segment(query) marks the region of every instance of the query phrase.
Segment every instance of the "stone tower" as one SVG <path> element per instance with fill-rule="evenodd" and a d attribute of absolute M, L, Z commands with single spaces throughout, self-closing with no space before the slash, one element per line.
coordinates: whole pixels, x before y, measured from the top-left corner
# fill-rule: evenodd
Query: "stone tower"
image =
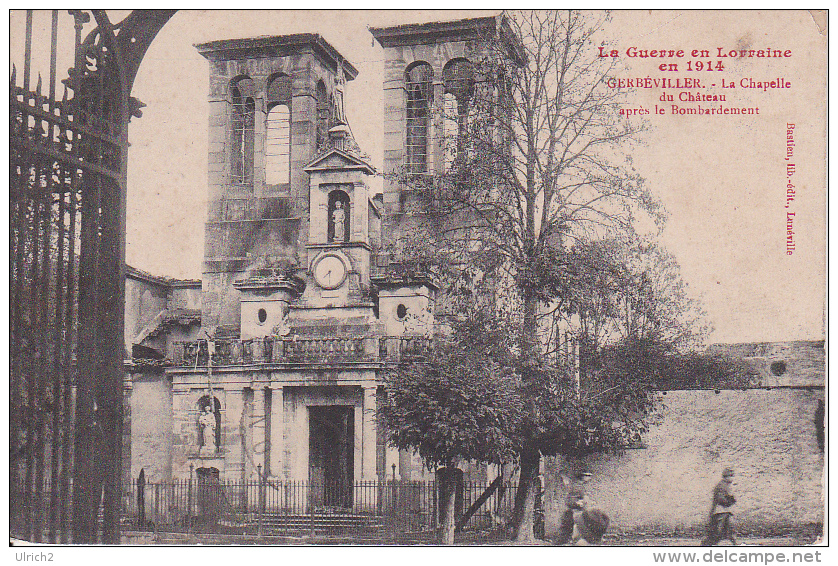
<path fill-rule="evenodd" d="M 408 257 L 411 239 L 426 218 L 422 192 L 447 170 L 455 157 L 452 153 L 472 111 L 473 95 L 479 83 L 480 62 L 487 52 L 487 40 L 498 37 L 512 43 L 512 35 L 503 18 L 485 17 L 456 21 L 405 25 L 369 30 L 384 49 L 385 60 L 384 81 L 384 170 L 385 176 L 383 200 L 386 215 L 381 238 L 390 244 L 391 263 L 388 274 L 399 273 L 393 268 Z M 431 282 L 433 278 L 416 277 L 415 265 L 402 270 L 414 274 L 412 280 L 396 277 L 397 285 L 388 285 L 389 281 L 379 281 L 380 312 L 384 323 L 399 330 L 398 325 L 385 316 L 392 308 L 401 309 L 396 319 L 406 320 L 404 308 L 420 317 L 437 310 L 439 314 L 446 310 L 444 297 L 436 298 L 436 289 Z M 418 332 L 424 332 L 424 326 L 419 324 Z"/>
<path fill-rule="evenodd" d="M 411 186 L 400 183 L 392 173 L 399 173 L 425 180 L 443 174 L 451 158 L 450 138 L 459 134 L 444 117 L 466 117 L 479 70 L 478 62 L 486 52 L 486 39 L 499 36 L 511 44 L 514 40 L 506 22 L 501 17 L 484 17 L 457 21 L 405 25 L 369 30 L 385 51 L 384 102 L 385 107 L 384 124 L 384 166 L 385 178 L 383 198 L 388 220 L 384 236 L 385 240 L 399 241 L 421 214 L 421 205 L 416 197 L 417 189 L 424 183 L 418 182 Z"/>
<path fill-rule="evenodd" d="M 287 272 L 308 267 L 310 219 L 309 175 L 303 168 L 329 146 L 329 129 L 346 122 L 343 115 L 343 85 L 357 76 L 357 70 L 318 34 L 298 34 L 288 36 L 216 41 L 197 45 L 197 49 L 210 62 L 209 125 L 209 207 L 205 233 L 202 323 L 206 331 L 237 335 L 241 327 L 240 292 L 233 284 L 269 270 Z"/>
<path fill-rule="evenodd" d="M 387 268 L 372 281 L 378 286 L 380 322 L 385 325 L 388 335 L 419 336 L 432 334 L 435 317 L 445 310 L 444 297 L 437 298 L 437 288 L 432 271 L 425 266 L 411 265 L 407 258 L 412 235 L 426 217 L 421 192 L 446 170 L 451 161 L 451 135 L 459 135 L 457 126 L 452 129 L 447 117 L 453 115 L 464 118 L 468 113 L 469 98 L 475 87 L 476 64 L 486 51 L 486 39 L 508 32 L 501 18 L 486 17 L 458 21 L 403 25 L 369 30 L 384 49 L 384 199 L 385 219 L 382 224 L 382 241 L 390 244 Z M 417 479 L 423 475 L 421 463 L 409 454 L 401 453 L 400 468 L 403 479 Z M 485 478 L 485 467 L 478 466 L 468 472 L 473 479 Z"/>

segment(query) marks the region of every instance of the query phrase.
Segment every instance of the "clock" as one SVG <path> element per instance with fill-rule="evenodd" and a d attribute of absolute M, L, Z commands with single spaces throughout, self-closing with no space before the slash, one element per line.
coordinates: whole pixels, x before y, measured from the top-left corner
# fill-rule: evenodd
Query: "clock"
<path fill-rule="evenodd" d="M 347 272 L 347 267 L 343 260 L 337 256 L 333 255 L 325 255 L 317 259 L 313 267 L 313 273 L 315 280 L 319 286 L 325 289 L 335 289 L 341 286 L 346 278 Z"/>

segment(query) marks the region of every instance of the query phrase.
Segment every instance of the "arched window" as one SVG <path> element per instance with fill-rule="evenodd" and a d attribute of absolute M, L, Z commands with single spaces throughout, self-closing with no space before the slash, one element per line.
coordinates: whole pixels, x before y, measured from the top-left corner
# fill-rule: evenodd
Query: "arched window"
<path fill-rule="evenodd" d="M 461 153 L 468 131 L 468 120 L 470 107 L 475 87 L 474 68 L 472 63 L 465 59 L 453 59 L 447 63 L 443 70 L 444 112 L 444 128 L 445 162 L 447 166 L 454 162 Z"/>
<path fill-rule="evenodd" d="M 316 150 L 319 152 L 323 150 L 327 143 L 330 118 L 331 113 L 330 108 L 329 99 L 325 85 L 322 80 L 317 83 L 315 95 L 316 99 Z"/>
<path fill-rule="evenodd" d="M 429 126 L 430 110 L 433 100 L 433 71 L 429 63 L 417 62 L 410 66 L 406 72 L 407 109 L 406 122 L 407 131 L 406 144 L 406 164 L 409 173 L 423 173 L 429 171 L 429 135 Z"/>
<path fill-rule="evenodd" d="M 267 118 L 266 133 L 266 183 L 270 185 L 290 184 L 290 110 L 288 106 L 283 104 L 277 104 L 270 108 Z"/>
<path fill-rule="evenodd" d="M 349 242 L 351 233 L 350 227 L 351 209 L 350 200 L 348 194 L 341 190 L 334 190 L 329 193 L 328 200 L 328 242 Z"/>
<path fill-rule="evenodd" d="M 266 183 L 270 185 L 290 184 L 291 124 L 291 77 L 284 75 L 276 75 L 269 80 L 266 98 L 268 112 L 266 122 Z"/>
<path fill-rule="evenodd" d="M 442 147 L 445 169 L 448 170 L 455 160 L 458 153 L 458 144 L 460 140 L 460 124 L 458 108 L 458 103 L 453 93 L 447 92 L 443 96 L 443 142 Z"/>
<path fill-rule="evenodd" d="M 253 177 L 253 157 L 254 135 L 255 105 L 255 88 L 252 80 L 248 77 L 242 77 L 234 81 L 231 86 L 232 120 L 231 171 L 232 184 L 251 184 Z"/>

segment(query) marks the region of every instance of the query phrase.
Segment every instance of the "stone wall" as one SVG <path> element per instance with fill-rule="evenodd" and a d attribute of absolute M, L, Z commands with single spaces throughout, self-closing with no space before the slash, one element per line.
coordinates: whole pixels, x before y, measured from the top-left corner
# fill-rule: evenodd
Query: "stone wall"
<path fill-rule="evenodd" d="M 189 281 L 176 281 L 172 283 L 170 296 L 168 305 L 170 309 L 201 309 L 202 291 L 201 280 L 191 280 Z"/>
<path fill-rule="evenodd" d="M 734 485 L 736 522 L 746 528 L 756 528 L 796 526 L 823 521 L 822 484 L 824 457 L 817 444 L 814 421 L 818 401 L 825 399 L 822 388 L 777 388 L 740 391 L 673 391 L 663 397 L 664 406 L 658 423 L 644 436 L 645 447 L 626 451 L 620 455 L 594 457 L 586 463 L 593 476 L 586 487 L 590 505 L 603 510 L 610 516 L 614 528 L 665 531 L 700 529 L 706 524 L 712 490 L 725 466 L 732 466 L 736 472 Z M 554 461 L 546 465 L 545 478 L 548 534 L 557 532 L 556 520 L 563 509 L 564 492 L 559 479 L 560 464 Z"/>
<path fill-rule="evenodd" d="M 711 345 L 710 351 L 724 353 L 745 359 L 759 373 L 762 386 L 824 386 L 825 351 L 823 339 L 815 341 L 801 341 L 758 343 L 720 344 Z"/>
<path fill-rule="evenodd" d="M 134 374 L 131 394 L 130 420 L 131 456 L 130 475 L 136 480 L 141 469 L 145 469 L 146 480 L 151 482 L 168 481 L 172 476 L 171 450 L 172 446 L 172 393 L 170 383 L 165 375 L 150 375 Z"/>
<path fill-rule="evenodd" d="M 129 272 L 125 284 L 125 309 L 124 342 L 129 354 L 135 337 L 158 315 L 167 307 L 167 300 L 169 285 L 162 281 L 156 281 L 152 278 L 132 276 Z"/>

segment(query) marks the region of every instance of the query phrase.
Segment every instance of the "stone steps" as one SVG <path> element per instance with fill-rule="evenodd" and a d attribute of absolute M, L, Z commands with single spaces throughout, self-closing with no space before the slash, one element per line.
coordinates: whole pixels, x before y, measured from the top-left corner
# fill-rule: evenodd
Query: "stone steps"
<path fill-rule="evenodd" d="M 343 532 L 355 534 L 381 535 L 384 531 L 384 525 L 381 517 L 365 515 L 343 514 L 316 514 L 313 521 L 315 534 L 335 534 Z M 263 516 L 262 521 L 263 533 L 268 534 L 302 533 L 310 532 L 312 527 L 312 516 L 305 514 L 291 514 L 271 513 Z M 252 526 L 256 525 L 255 521 Z"/>

